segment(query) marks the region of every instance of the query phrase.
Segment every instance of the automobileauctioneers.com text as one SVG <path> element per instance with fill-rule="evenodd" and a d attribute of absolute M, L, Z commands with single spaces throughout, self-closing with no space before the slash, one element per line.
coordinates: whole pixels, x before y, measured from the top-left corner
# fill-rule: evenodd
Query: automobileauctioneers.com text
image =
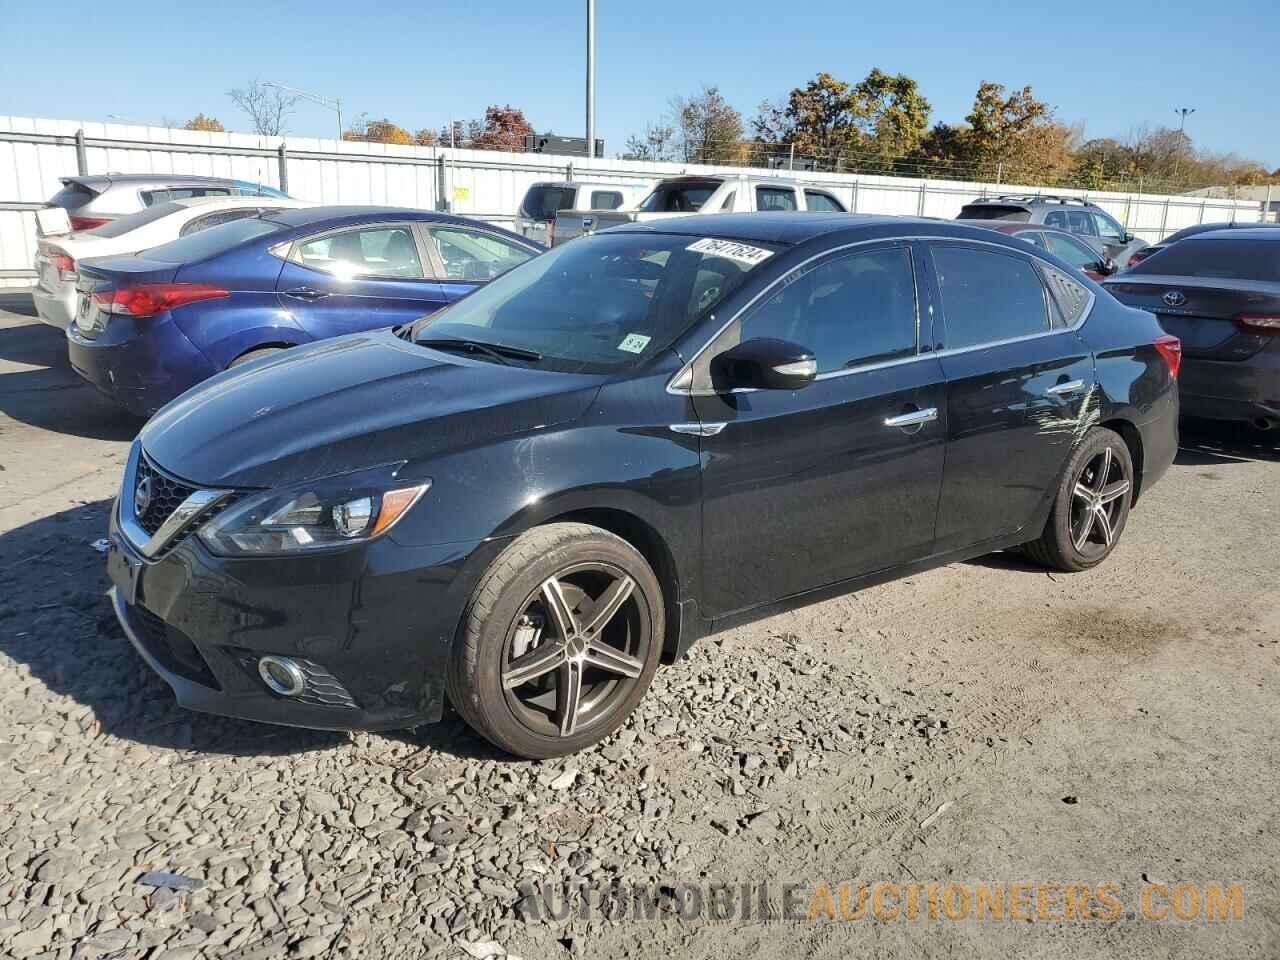
<path fill-rule="evenodd" d="M 1148 883 L 1124 885 L 1118 882 L 935 882 L 848 881 L 828 883 L 703 883 L 576 885 L 543 884 L 535 893 L 527 890 L 520 907 L 527 920 L 565 920 L 598 917 L 612 920 L 805 922 L 1000 921 L 1116 922 L 1124 919 L 1161 922 L 1242 920 L 1245 908 L 1244 887 L 1239 883 Z"/>

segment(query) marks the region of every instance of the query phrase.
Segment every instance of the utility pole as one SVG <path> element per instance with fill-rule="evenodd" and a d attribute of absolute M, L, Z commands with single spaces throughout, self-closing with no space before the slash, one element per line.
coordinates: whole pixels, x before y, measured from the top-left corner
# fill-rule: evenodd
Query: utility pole
<path fill-rule="evenodd" d="M 1175 156 L 1175 165 L 1173 175 L 1173 179 L 1176 181 L 1180 164 L 1180 160 L 1183 149 L 1185 136 L 1184 130 L 1187 117 L 1195 112 L 1195 108 L 1180 107 L 1175 109 L 1175 113 L 1179 114 L 1180 119 L 1178 148 Z"/>
<path fill-rule="evenodd" d="M 595 158 L 595 0 L 587 0 L 586 19 L 587 36 L 586 103 L 586 125 L 587 157 Z"/>

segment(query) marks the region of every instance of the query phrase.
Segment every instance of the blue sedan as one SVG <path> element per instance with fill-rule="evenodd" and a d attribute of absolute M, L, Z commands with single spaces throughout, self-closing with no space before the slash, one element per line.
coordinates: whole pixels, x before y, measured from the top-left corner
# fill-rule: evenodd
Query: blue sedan
<path fill-rule="evenodd" d="M 77 312 L 67 332 L 71 365 L 81 376 L 132 413 L 148 416 L 192 386 L 228 368 L 300 344 L 348 333 L 398 325 L 431 313 L 542 251 L 541 245 L 507 231 L 472 220 L 422 211 L 366 207 L 324 207 L 273 211 L 221 225 L 138 254 L 84 261 L 79 268 Z"/>

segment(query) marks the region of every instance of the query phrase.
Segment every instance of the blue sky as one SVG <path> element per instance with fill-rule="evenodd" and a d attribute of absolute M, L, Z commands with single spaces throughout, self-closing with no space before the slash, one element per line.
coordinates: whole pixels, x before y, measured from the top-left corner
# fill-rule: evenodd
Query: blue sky
<path fill-rule="evenodd" d="M 1280 83 L 1280 5 L 1271 0 L 1053 5 L 921 0 L 907 4 L 815 0 L 795 6 L 754 0 L 708 4 L 662 0 L 634 3 L 597 0 L 597 125 L 610 156 L 666 109 L 669 98 L 715 83 L 749 119 L 762 99 L 778 98 L 822 69 L 854 82 L 874 67 L 915 77 L 934 108 L 932 120 L 959 121 L 967 111 L 979 81 L 989 79 L 1011 87 L 1029 84 L 1069 122 L 1084 120 L 1088 136 L 1122 136 L 1138 126 L 1176 125 L 1175 106 L 1196 107 L 1187 127 L 1198 144 L 1217 151 L 1233 151 L 1280 168 L 1280 116 L 1275 99 Z M 343 99 L 347 115 L 385 116 L 411 129 L 479 115 L 494 101 L 521 107 L 539 130 L 582 134 L 585 1 L 577 0 L 357 4 L 325 0 L 300 4 L 222 0 L 218 4 L 5 0 L 0 18 L 5 40 L 0 61 L 0 114 L 95 120 L 114 114 L 145 121 L 184 120 L 199 111 L 219 117 L 231 129 L 248 129 L 224 92 L 257 75 Z M 317 106 L 300 105 L 289 127 L 293 134 L 331 136 L 333 115 Z"/>

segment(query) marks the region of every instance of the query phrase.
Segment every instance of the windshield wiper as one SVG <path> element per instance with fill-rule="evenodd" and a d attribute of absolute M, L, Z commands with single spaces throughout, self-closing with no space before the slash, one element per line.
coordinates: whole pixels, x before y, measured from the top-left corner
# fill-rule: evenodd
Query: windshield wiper
<path fill-rule="evenodd" d="M 502 344 L 487 343 L 479 341 L 450 338 L 440 338 L 438 339 L 421 339 L 414 342 L 421 346 L 438 349 L 455 349 L 470 353 L 480 353 L 505 365 L 510 365 L 508 358 L 536 362 L 542 359 L 542 354 L 536 351 Z"/>

